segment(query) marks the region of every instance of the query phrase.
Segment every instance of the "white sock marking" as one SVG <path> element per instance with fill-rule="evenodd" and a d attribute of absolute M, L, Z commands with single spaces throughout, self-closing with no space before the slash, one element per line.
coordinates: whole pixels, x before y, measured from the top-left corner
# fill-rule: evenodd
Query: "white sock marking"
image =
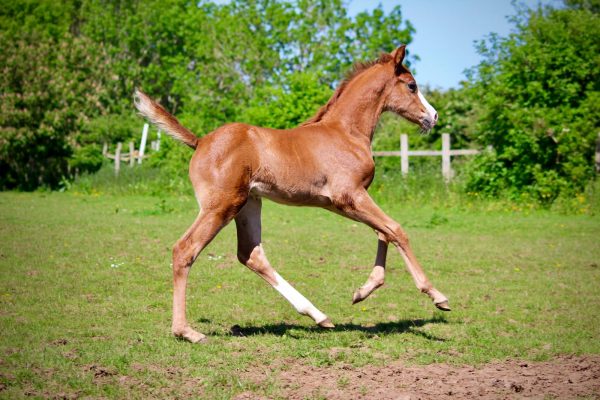
<path fill-rule="evenodd" d="M 316 323 L 321 322 L 327 318 L 325 314 L 318 310 L 313 304 L 294 288 L 282 277 L 275 271 L 276 285 L 273 286 L 280 294 L 288 300 L 297 311 L 299 314 L 308 315 L 315 320 Z"/>

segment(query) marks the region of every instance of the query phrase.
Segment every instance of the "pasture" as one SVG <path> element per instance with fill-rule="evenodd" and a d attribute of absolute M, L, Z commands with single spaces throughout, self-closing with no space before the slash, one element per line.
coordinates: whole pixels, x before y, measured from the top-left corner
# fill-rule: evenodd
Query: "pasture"
<path fill-rule="evenodd" d="M 299 374 L 284 387 L 279 377 L 296 368 L 342 368 L 349 373 L 368 367 L 384 369 L 401 363 L 409 369 L 428 364 L 479 365 L 507 360 L 550 361 L 561 355 L 600 355 L 600 245 L 600 216 L 567 216 L 545 211 L 497 211 L 432 208 L 386 204 L 382 207 L 406 228 L 416 254 L 434 284 L 450 298 L 451 313 L 438 312 L 427 297 L 418 293 L 396 249 L 389 250 L 386 284 L 363 303 L 351 305 L 352 292 L 366 281 L 376 252 L 376 236 L 369 228 L 318 209 L 284 207 L 265 201 L 263 209 L 263 244 L 276 270 L 333 320 L 335 330 L 321 330 L 308 318 L 299 315 L 275 290 L 236 261 L 234 225 L 228 225 L 200 256 L 191 271 L 188 289 L 188 318 L 192 326 L 210 337 L 207 344 L 195 345 L 174 339 L 170 333 L 172 283 L 170 266 L 171 246 L 194 219 L 198 208 L 192 197 L 156 197 L 0 192 L 0 398 L 42 397 L 171 398 L 294 397 L 329 398 L 333 392 L 315 390 L 298 396 L 297 392 L 307 383 Z M 374 398 L 376 389 L 342 375 L 333 376 L 336 393 Z"/>

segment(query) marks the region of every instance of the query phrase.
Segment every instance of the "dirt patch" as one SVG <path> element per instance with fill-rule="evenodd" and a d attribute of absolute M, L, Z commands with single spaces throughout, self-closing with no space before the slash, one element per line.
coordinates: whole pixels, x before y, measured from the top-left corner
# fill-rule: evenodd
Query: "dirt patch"
<path fill-rule="evenodd" d="M 63 357 L 70 360 L 74 360 L 78 358 L 79 358 L 79 351 L 76 349 L 72 349 L 62 353 Z"/>
<path fill-rule="evenodd" d="M 79 391 L 72 393 L 61 392 L 53 393 L 49 391 L 41 391 L 30 388 L 27 388 L 23 393 L 24 396 L 44 399 L 61 400 L 73 400 L 81 398 L 81 392 Z"/>
<path fill-rule="evenodd" d="M 249 370 L 244 374 L 245 378 L 259 385 L 268 380 L 278 382 L 279 390 L 277 395 L 290 399 L 322 398 L 333 399 L 427 399 L 431 398 L 444 399 L 466 399 L 477 398 L 492 399 L 517 397 L 522 398 L 536 398 L 553 397 L 562 399 L 589 396 L 600 399 L 600 356 L 562 356 L 546 362 L 505 361 L 476 366 L 456 366 L 445 364 L 434 364 L 426 366 L 406 366 L 400 362 L 393 362 L 383 367 L 368 366 L 356 368 L 346 365 L 327 367 L 318 367 L 306 365 L 294 360 L 286 360 L 284 370 L 273 369 L 266 375 L 259 373 L 260 369 Z"/>
<path fill-rule="evenodd" d="M 161 367 L 153 365 L 146 365 L 135 363 L 131 365 L 132 370 L 139 372 L 153 373 L 155 374 L 168 376 L 170 378 L 179 377 L 183 375 L 185 371 L 183 368 L 174 366 L 165 367 Z"/>
<path fill-rule="evenodd" d="M 111 368 L 107 368 L 99 365 L 92 364 L 83 367 L 84 371 L 89 372 L 93 374 L 93 380 L 95 384 L 99 385 L 103 385 L 111 382 L 113 377 L 117 375 L 117 371 Z"/>

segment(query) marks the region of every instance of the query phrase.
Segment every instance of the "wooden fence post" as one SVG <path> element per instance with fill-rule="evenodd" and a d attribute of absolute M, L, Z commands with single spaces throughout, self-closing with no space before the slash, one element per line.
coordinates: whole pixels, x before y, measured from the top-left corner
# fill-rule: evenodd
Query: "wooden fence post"
<path fill-rule="evenodd" d="M 122 144 L 120 141 L 117 145 L 117 147 L 115 153 L 115 175 L 117 175 L 118 176 L 120 168 L 120 158 L 121 154 Z"/>
<path fill-rule="evenodd" d="M 158 129 L 157 134 L 156 151 L 159 151 L 160 149 L 161 133 L 160 129 L 159 131 Z"/>
<path fill-rule="evenodd" d="M 141 141 L 139 150 L 138 163 L 139 164 L 141 164 L 143 159 L 148 134 L 148 130 L 149 126 L 146 122 L 143 127 L 143 129 Z"/>
<path fill-rule="evenodd" d="M 401 134 L 400 139 L 401 173 L 404 175 L 408 174 L 409 166 L 408 143 L 408 135 L 406 134 Z"/>
<path fill-rule="evenodd" d="M 442 136 L 442 174 L 446 181 L 449 181 L 452 177 L 451 165 L 450 146 L 450 135 L 447 133 L 443 133 Z"/>
<path fill-rule="evenodd" d="M 108 153 L 108 146 L 107 142 L 104 142 L 103 144 L 102 153 L 103 157 L 106 157 Z"/>
<path fill-rule="evenodd" d="M 135 142 L 131 141 L 129 143 L 129 166 L 132 167 L 133 167 L 135 162 L 134 155 L 134 143 Z"/>

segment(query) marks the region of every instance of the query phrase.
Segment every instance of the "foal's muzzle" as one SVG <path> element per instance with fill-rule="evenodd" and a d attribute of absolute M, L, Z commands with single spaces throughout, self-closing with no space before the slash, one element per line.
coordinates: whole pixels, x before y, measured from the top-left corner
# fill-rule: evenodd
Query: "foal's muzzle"
<path fill-rule="evenodd" d="M 420 124 L 421 128 L 426 131 L 432 130 L 431 129 L 436 125 L 438 118 L 437 111 L 433 116 L 431 115 L 427 115 L 421 119 Z"/>

